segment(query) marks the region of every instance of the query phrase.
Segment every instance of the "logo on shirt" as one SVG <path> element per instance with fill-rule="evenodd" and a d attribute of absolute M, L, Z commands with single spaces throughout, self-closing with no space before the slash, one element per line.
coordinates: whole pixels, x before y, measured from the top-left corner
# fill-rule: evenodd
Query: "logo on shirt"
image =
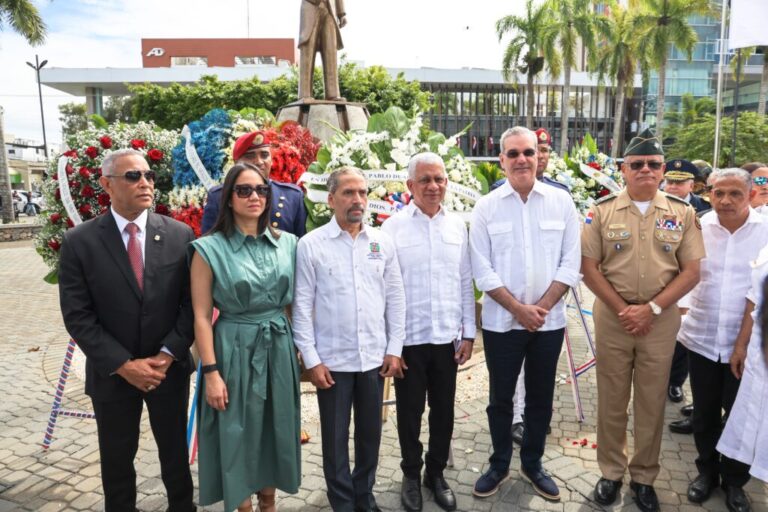
<path fill-rule="evenodd" d="M 587 215 L 585 219 L 585 224 L 591 224 L 593 219 L 593 213 L 591 210 Z"/>
<path fill-rule="evenodd" d="M 368 259 L 372 259 L 379 260 L 383 258 L 383 256 L 381 252 L 381 248 L 379 243 L 375 241 L 369 243 L 369 250 Z"/>

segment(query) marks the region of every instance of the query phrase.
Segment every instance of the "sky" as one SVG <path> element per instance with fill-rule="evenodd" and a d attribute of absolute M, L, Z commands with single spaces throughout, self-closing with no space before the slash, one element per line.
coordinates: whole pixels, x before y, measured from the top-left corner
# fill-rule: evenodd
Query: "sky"
<path fill-rule="evenodd" d="M 241 38 L 298 38 L 300 0 L 112 0 L 33 0 L 48 27 L 48 37 L 43 45 L 33 48 L 22 38 L 6 29 L 0 33 L 0 104 L 4 109 L 5 132 L 21 138 L 43 141 L 35 71 L 24 63 L 34 62 L 35 56 L 48 61 L 47 67 L 72 68 L 141 68 L 141 38 Z M 474 0 L 469 3 L 457 0 L 344 0 L 348 23 L 342 32 L 347 60 L 390 67 L 480 68 L 499 69 L 503 49 L 494 32 L 495 20 L 509 14 L 518 14 L 524 8 L 524 0 Z M 42 92 L 48 142 L 59 142 L 61 138 L 58 104 L 70 102 L 84 102 L 84 97 L 76 97 L 43 85 Z"/>

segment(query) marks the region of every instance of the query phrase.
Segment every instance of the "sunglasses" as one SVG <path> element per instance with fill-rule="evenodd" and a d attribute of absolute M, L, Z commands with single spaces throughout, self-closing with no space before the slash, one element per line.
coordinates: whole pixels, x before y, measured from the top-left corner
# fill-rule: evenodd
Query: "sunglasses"
<path fill-rule="evenodd" d="M 270 195 L 271 190 L 269 185 L 258 185 L 254 186 L 250 185 L 235 185 L 234 190 L 235 194 L 240 198 L 249 198 L 253 194 L 254 190 L 258 196 L 266 198 Z"/>
<path fill-rule="evenodd" d="M 660 170 L 664 162 L 654 161 L 650 161 L 640 160 L 638 161 L 633 161 L 628 164 L 631 170 L 636 171 L 643 169 L 646 165 L 652 170 Z"/>
<path fill-rule="evenodd" d="M 760 186 L 765 186 L 768 182 L 768 177 L 762 176 L 758 176 L 760 177 L 755 177 L 752 179 L 754 184 Z"/>
<path fill-rule="evenodd" d="M 528 148 L 521 152 L 517 150 L 510 150 L 505 153 L 506 158 L 514 159 L 518 158 L 521 154 L 528 158 L 532 157 L 536 155 L 536 150 Z"/>
<path fill-rule="evenodd" d="M 143 175 L 147 182 L 154 183 L 156 176 L 156 172 L 152 170 L 143 171 L 137 170 L 130 170 L 121 175 L 109 175 L 104 177 L 109 178 L 120 178 L 124 179 L 127 183 L 138 183 L 141 179 Z"/>

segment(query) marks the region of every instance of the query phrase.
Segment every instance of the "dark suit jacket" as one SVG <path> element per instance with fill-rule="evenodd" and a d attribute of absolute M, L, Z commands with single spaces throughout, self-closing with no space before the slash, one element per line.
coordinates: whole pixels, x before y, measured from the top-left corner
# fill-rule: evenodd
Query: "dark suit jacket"
<path fill-rule="evenodd" d="M 189 269 L 186 262 L 186 247 L 194 237 L 192 230 L 184 224 L 167 217 L 149 213 L 145 236 L 144 291 L 140 291 L 123 242 L 112 213 L 108 212 L 65 232 L 60 254 L 59 271 L 60 303 L 66 329 L 86 355 L 86 393 L 97 401 L 117 400 L 140 394 L 139 390 L 114 373 L 128 359 L 155 356 L 165 345 L 175 357 L 166 374 L 166 378 L 154 392 L 161 393 L 183 389 L 193 368 L 189 348 L 193 340 L 193 318 L 189 286 Z"/>

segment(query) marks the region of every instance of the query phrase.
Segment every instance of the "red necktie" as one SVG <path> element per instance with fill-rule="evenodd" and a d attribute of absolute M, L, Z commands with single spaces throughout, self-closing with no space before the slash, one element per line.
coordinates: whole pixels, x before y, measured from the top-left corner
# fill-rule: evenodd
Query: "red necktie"
<path fill-rule="evenodd" d="M 143 277 L 144 267 L 142 255 L 141 246 L 136 236 L 138 232 L 139 228 L 135 223 L 129 223 L 125 228 L 129 235 L 129 239 L 127 247 L 128 257 L 139 287 L 142 292 L 143 290 Z"/>

